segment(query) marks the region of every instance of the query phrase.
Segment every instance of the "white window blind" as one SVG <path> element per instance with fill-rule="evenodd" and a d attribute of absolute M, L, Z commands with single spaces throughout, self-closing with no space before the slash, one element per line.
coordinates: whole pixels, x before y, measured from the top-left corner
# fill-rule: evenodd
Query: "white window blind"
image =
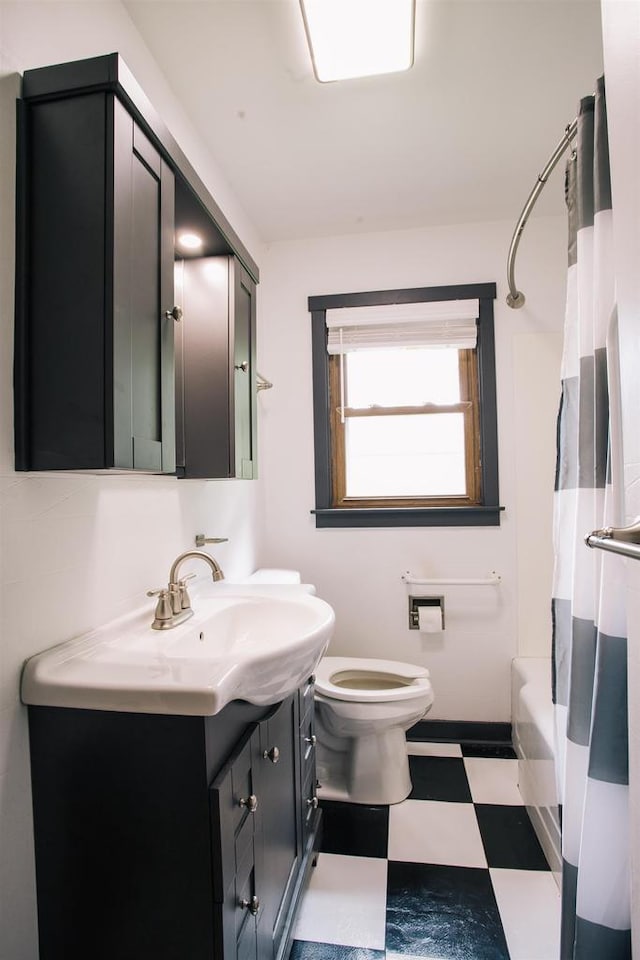
<path fill-rule="evenodd" d="M 332 309 L 326 311 L 326 322 L 328 333 L 327 350 L 329 354 L 340 354 L 363 349 L 400 347 L 454 347 L 460 349 L 474 349 L 477 342 L 477 320 L 479 316 L 479 301 L 475 299 L 399 304 L 379 306 Z"/>

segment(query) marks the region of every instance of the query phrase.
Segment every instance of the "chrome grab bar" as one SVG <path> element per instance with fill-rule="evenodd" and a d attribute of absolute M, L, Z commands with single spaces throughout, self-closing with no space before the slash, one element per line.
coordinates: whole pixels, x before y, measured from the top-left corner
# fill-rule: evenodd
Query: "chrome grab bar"
<path fill-rule="evenodd" d="M 633 559 L 640 559 L 640 518 L 637 518 L 633 523 L 626 527 L 619 528 L 609 527 L 595 530 L 585 536 L 585 543 L 588 547 L 600 549 Z"/>

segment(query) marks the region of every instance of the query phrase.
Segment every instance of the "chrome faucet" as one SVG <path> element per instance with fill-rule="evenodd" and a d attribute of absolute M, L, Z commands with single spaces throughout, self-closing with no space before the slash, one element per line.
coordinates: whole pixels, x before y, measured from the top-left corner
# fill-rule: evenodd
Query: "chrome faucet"
<path fill-rule="evenodd" d="M 212 578 L 215 583 L 225 578 L 222 569 L 215 559 L 208 554 L 197 550 L 190 550 L 179 555 L 172 565 L 169 576 L 169 586 L 176 585 L 183 581 L 178 581 L 178 571 L 183 561 L 190 558 L 195 558 L 204 560 L 210 566 L 212 573 Z"/>
<path fill-rule="evenodd" d="M 147 592 L 147 596 L 157 596 L 158 600 L 152 625 L 152 629 L 169 629 L 178 625 L 193 615 L 193 611 L 186 585 L 187 581 L 195 576 L 194 573 L 180 579 L 179 574 L 180 567 L 185 560 L 195 558 L 202 559 L 210 566 L 214 583 L 224 579 L 223 571 L 215 559 L 208 554 L 197 550 L 190 550 L 179 555 L 171 566 L 168 587 Z"/>

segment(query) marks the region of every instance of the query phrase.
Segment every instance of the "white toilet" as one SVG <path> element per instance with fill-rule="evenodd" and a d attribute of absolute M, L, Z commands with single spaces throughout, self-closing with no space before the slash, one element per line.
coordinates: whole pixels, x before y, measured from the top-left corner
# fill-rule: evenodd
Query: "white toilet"
<path fill-rule="evenodd" d="M 401 802 L 412 790 L 406 744 L 405 731 L 425 715 L 433 704 L 434 696 L 427 668 L 394 661 L 329 656 L 322 659 L 315 672 L 316 733 L 317 739 L 317 775 L 320 799 L 337 799 L 366 804 L 388 804 Z"/>

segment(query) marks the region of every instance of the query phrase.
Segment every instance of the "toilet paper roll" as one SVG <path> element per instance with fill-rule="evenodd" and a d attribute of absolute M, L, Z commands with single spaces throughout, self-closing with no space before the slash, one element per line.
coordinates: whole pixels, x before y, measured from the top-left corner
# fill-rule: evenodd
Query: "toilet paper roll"
<path fill-rule="evenodd" d="M 440 606 L 432 605 L 420 605 L 418 608 L 418 614 L 419 632 L 432 633 L 441 632 L 443 629 L 442 614 L 442 610 Z"/>

